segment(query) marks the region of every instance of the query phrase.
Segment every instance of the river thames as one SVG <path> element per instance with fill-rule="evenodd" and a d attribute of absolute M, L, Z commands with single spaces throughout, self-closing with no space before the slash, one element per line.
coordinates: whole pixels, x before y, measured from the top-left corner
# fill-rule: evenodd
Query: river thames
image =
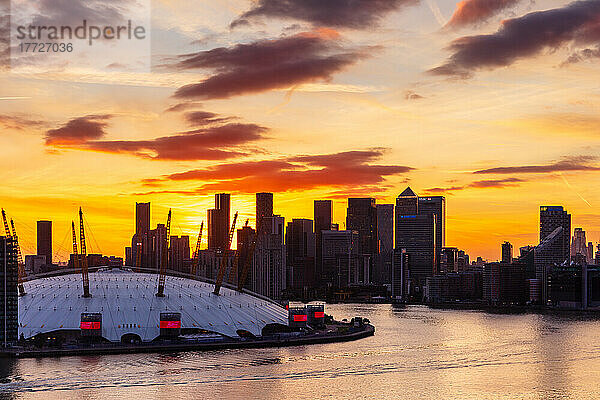
<path fill-rule="evenodd" d="M 584 317 L 528 314 L 516 315 L 490 314 L 476 311 L 434 310 L 423 306 L 395 307 L 385 304 L 370 305 L 330 305 L 327 311 L 337 319 L 361 316 L 368 317 L 377 329 L 375 336 L 354 342 L 297 347 L 166 354 L 143 354 L 46 359 L 0 360 L 0 399 L 198 399 L 202 398 L 241 399 L 251 398 L 268 399 L 521 399 L 600 399 L 600 320 Z"/>

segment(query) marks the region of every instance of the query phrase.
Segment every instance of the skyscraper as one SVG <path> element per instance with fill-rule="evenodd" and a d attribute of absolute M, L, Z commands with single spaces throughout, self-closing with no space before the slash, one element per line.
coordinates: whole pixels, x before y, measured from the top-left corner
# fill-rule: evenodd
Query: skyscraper
<path fill-rule="evenodd" d="M 418 197 L 409 187 L 400 194 L 396 200 L 395 231 L 396 238 L 395 243 L 395 251 L 398 258 L 401 251 L 404 250 L 408 256 L 408 269 L 410 274 L 411 284 L 417 292 L 421 292 L 421 288 L 425 285 L 426 278 L 435 274 L 437 269 L 436 250 L 437 249 L 436 242 L 437 231 L 436 227 L 437 219 L 437 214 L 428 212 L 424 214 L 419 214 L 419 204 Z"/>
<path fill-rule="evenodd" d="M 315 247 L 316 270 L 317 282 L 318 286 L 322 286 L 323 269 L 322 262 L 322 245 L 321 232 L 327 230 L 331 230 L 332 220 L 333 216 L 332 211 L 332 200 L 316 200 L 314 201 Z"/>
<path fill-rule="evenodd" d="M 5 347 L 17 340 L 18 322 L 18 294 L 17 289 L 18 277 L 16 248 L 11 237 L 6 237 L 0 236 L 0 346 Z"/>
<path fill-rule="evenodd" d="M 558 256 L 559 259 L 553 261 L 557 263 L 561 263 L 566 260 L 569 260 L 570 256 L 571 223 L 571 215 L 561 206 L 540 206 L 540 243 L 558 227 L 562 227 L 563 229 L 560 237 L 557 239 L 560 243 L 562 251 Z"/>
<path fill-rule="evenodd" d="M 146 203 L 136 203 L 136 234 L 147 234 L 150 229 L 150 202 Z"/>
<path fill-rule="evenodd" d="M 379 251 L 377 232 L 377 215 L 376 202 L 374 198 L 348 198 L 348 205 L 346 223 L 346 230 L 358 231 L 359 235 L 359 253 L 370 256 L 370 266 L 368 270 L 369 277 L 373 276 L 374 264 Z M 370 279 L 362 275 L 358 280 L 365 283 L 370 283 Z"/>
<path fill-rule="evenodd" d="M 588 248 L 587 250 L 586 232 L 581 228 L 574 228 L 573 235 L 571 243 L 570 253 L 571 257 L 573 257 L 579 254 L 584 255 L 587 260 Z"/>
<path fill-rule="evenodd" d="M 176 271 L 188 273 L 190 272 L 189 268 L 191 264 L 190 261 L 190 251 L 189 236 L 170 236 L 169 257 L 168 261 L 169 265 L 169 268 Z"/>
<path fill-rule="evenodd" d="M 45 265 L 52 265 L 52 221 L 37 221 L 37 255 L 46 257 Z"/>
<path fill-rule="evenodd" d="M 228 237 L 230 226 L 230 194 L 223 193 L 215 194 L 215 208 L 208 211 L 208 249 L 227 249 Z"/>
<path fill-rule="evenodd" d="M 394 244 L 394 204 L 376 204 L 377 216 L 377 236 L 379 244 L 379 253 L 377 257 L 377 267 L 374 276 L 374 282 L 380 284 L 390 284 L 392 277 L 393 252 Z"/>
<path fill-rule="evenodd" d="M 502 245 L 502 263 L 508 264 L 512 263 L 513 255 L 513 245 L 509 242 L 505 241 Z"/>
<path fill-rule="evenodd" d="M 335 288 L 342 288 L 347 287 L 351 284 L 359 283 L 360 269 L 364 267 L 363 258 L 359 251 L 360 239 L 358 232 L 349 230 L 342 231 L 326 230 L 321 234 L 322 242 L 322 259 L 323 267 L 322 284 L 325 286 L 331 286 Z"/>
<path fill-rule="evenodd" d="M 273 216 L 273 193 L 256 193 L 256 222 L 257 230 L 262 234 L 268 234 L 272 233 L 268 231 L 269 224 L 263 223 L 264 219 Z"/>
<path fill-rule="evenodd" d="M 314 269 L 315 259 L 315 242 L 313 228 L 313 221 L 309 219 L 293 219 L 292 222 L 288 222 L 287 228 L 285 233 L 287 272 L 287 286 L 298 289 L 306 287 L 313 287 L 315 282 L 315 273 Z"/>
<path fill-rule="evenodd" d="M 445 197 L 441 196 L 432 196 L 430 197 L 418 197 L 418 214 L 423 215 L 435 215 L 436 225 L 436 270 L 439 270 L 439 265 L 441 257 L 441 250 L 445 245 L 445 230 L 446 226 L 445 222 L 446 216 L 446 206 Z"/>

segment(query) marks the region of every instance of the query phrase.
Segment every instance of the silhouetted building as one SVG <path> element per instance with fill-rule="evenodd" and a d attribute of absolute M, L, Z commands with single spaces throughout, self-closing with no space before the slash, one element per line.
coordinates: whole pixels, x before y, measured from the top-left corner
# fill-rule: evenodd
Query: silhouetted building
<path fill-rule="evenodd" d="M 208 211 L 208 249 L 226 249 L 228 244 L 228 239 L 230 227 L 230 194 L 223 193 L 215 194 L 215 208 Z"/>
<path fill-rule="evenodd" d="M 287 273 L 287 286 L 295 289 L 315 287 L 315 242 L 313 228 L 313 221 L 309 219 L 293 219 L 287 226 L 285 234 Z"/>
<path fill-rule="evenodd" d="M 391 284 L 392 280 L 393 251 L 394 249 L 394 204 L 376 204 L 377 216 L 377 234 L 379 245 L 379 250 L 373 282 L 379 284 Z"/>
<path fill-rule="evenodd" d="M 189 236 L 170 236 L 169 257 L 169 269 L 181 272 L 189 273 L 191 264 L 190 251 Z"/>
<path fill-rule="evenodd" d="M 425 298 L 428 303 L 440 303 L 462 301 L 474 301 L 481 300 L 483 295 L 482 291 L 483 286 L 481 270 L 468 270 L 470 271 L 452 272 L 438 275 L 426 278 L 426 289 Z"/>
<path fill-rule="evenodd" d="M 0 236 L 0 346 L 5 347 L 17 341 L 18 321 L 18 296 L 17 287 L 18 281 L 17 254 L 14 242 L 11 237 L 6 237 Z"/>
<path fill-rule="evenodd" d="M 394 259 L 392 273 L 392 301 L 397 302 L 409 299 L 408 298 L 409 292 L 409 282 L 410 278 L 409 265 L 410 261 L 409 256 L 404 249 L 400 249 L 396 248 L 394 251 Z"/>
<path fill-rule="evenodd" d="M 441 251 L 441 256 L 439 272 L 440 273 L 458 272 L 458 248 L 454 247 L 443 247 Z"/>
<path fill-rule="evenodd" d="M 273 233 L 268 234 L 259 235 L 254 258 L 252 273 L 252 284 L 251 289 L 255 292 L 273 299 L 280 299 L 283 290 L 286 289 L 287 272 L 286 249 L 284 243 L 284 229 L 285 221 L 284 217 L 276 215 L 263 220 L 267 230 Z M 314 256 L 312 261 L 314 269 Z"/>
<path fill-rule="evenodd" d="M 509 242 L 505 241 L 502 245 L 502 263 L 504 263 L 508 264 L 512 263 L 513 255 L 513 245 Z"/>
<path fill-rule="evenodd" d="M 322 251 L 323 275 L 322 280 L 328 286 L 336 288 L 345 288 L 352 284 L 356 284 L 360 283 L 359 276 L 364 274 L 359 271 L 368 267 L 368 263 L 365 267 L 365 259 L 360 252 L 360 236 L 358 232 L 349 230 L 339 231 L 327 230 L 322 232 Z"/>
<path fill-rule="evenodd" d="M 441 196 L 433 196 L 429 197 L 418 197 L 418 214 L 423 215 L 435 215 L 436 226 L 435 229 L 436 236 L 435 240 L 436 246 L 436 270 L 439 270 L 439 266 L 441 259 L 441 250 L 445 245 L 445 232 L 446 208 L 445 197 Z"/>
<path fill-rule="evenodd" d="M 218 272 L 221 265 L 224 253 L 226 257 L 226 262 L 225 264 L 226 272 L 223 279 L 223 282 L 233 285 L 237 285 L 238 279 L 238 272 L 234 267 L 236 250 L 229 250 L 225 251 L 218 249 L 206 249 L 204 250 L 200 250 L 199 255 L 199 264 L 198 275 L 206 278 L 210 280 L 215 281 L 218 275 Z"/>
<path fill-rule="evenodd" d="M 348 203 L 346 223 L 346 230 L 358 231 L 359 235 L 359 250 L 361 254 L 368 255 L 371 263 L 365 276 L 362 270 L 358 280 L 365 283 L 370 283 L 373 272 L 373 265 L 379 252 L 377 232 L 377 215 L 376 202 L 374 198 L 349 198 Z"/>
<path fill-rule="evenodd" d="M 46 257 L 45 255 L 25 255 L 25 271 L 27 275 L 38 274 L 45 272 L 47 272 L 47 268 Z"/>
<path fill-rule="evenodd" d="M 263 224 L 264 219 L 273 216 L 273 193 L 256 193 L 256 222 L 257 230 L 262 234 L 269 234 L 273 232 L 268 231 L 269 224 Z M 264 229 L 267 228 L 267 230 Z"/>
<path fill-rule="evenodd" d="M 53 260 L 52 257 L 52 221 L 37 221 L 37 256 L 45 256 L 46 264 L 51 265 Z"/>
<path fill-rule="evenodd" d="M 404 249 L 409 256 L 409 262 L 410 280 L 416 292 L 420 292 L 425 283 L 426 278 L 435 274 L 437 269 L 436 254 L 436 213 L 419 214 L 418 205 L 419 207 L 418 197 L 409 187 L 405 191 L 400 194 L 396 200 L 395 231 L 395 250 Z"/>
<path fill-rule="evenodd" d="M 146 203 L 136 203 L 136 234 L 147 234 L 150 229 L 150 202 Z"/>
<path fill-rule="evenodd" d="M 588 256 L 588 249 L 586 237 L 586 232 L 581 228 L 574 228 L 573 235 L 571 243 L 570 253 L 571 257 L 575 257 L 576 255 L 580 254 L 585 256 L 587 262 Z"/>
<path fill-rule="evenodd" d="M 322 251 L 322 238 L 321 231 L 331 230 L 333 216 L 332 207 L 332 200 L 314 200 L 314 215 L 315 247 L 315 259 L 317 283 L 318 286 L 324 286 L 323 276 Z"/>
<path fill-rule="evenodd" d="M 562 232 L 557 240 L 562 250 L 560 253 L 556 253 L 556 259 L 552 261 L 559 264 L 569 259 L 570 255 L 571 223 L 571 215 L 564 210 L 562 206 L 541 206 L 540 209 L 540 243 L 549 235 L 554 232 L 556 228 L 561 227 L 563 228 Z"/>
<path fill-rule="evenodd" d="M 554 307 L 566 309 L 580 309 L 584 308 L 584 274 L 587 270 L 584 264 L 574 263 L 567 265 L 557 265 L 549 267 L 546 284 L 547 286 L 547 304 Z"/>
<path fill-rule="evenodd" d="M 558 226 L 552 233 L 546 236 L 534 250 L 534 256 L 535 278 L 539 293 L 539 300 L 542 304 L 546 304 L 547 298 L 547 280 L 548 272 L 552 267 L 566 263 L 568 259 L 564 259 L 565 254 L 564 241 L 564 230 L 562 226 Z"/>
<path fill-rule="evenodd" d="M 238 266 L 239 271 L 238 278 L 239 279 L 237 283 L 239 285 L 242 278 L 242 272 L 245 267 L 248 262 L 248 268 L 244 288 L 252 290 L 252 279 L 250 275 L 252 271 L 253 257 L 250 253 L 252 250 L 253 244 L 256 239 L 256 230 L 249 226 L 245 226 L 240 229 L 237 229 L 237 250 L 239 255 Z"/>
<path fill-rule="evenodd" d="M 483 297 L 489 304 L 496 305 L 524 305 L 529 299 L 529 284 L 527 278 L 527 266 L 518 261 L 513 263 L 498 262 L 486 264 L 483 269 Z"/>

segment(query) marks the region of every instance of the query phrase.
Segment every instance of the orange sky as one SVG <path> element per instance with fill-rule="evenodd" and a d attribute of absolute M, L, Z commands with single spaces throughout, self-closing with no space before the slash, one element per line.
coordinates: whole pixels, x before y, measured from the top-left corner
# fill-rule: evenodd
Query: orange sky
<path fill-rule="evenodd" d="M 232 209 L 254 222 L 254 191 L 275 191 L 275 212 L 290 218 L 312 218 L 313 199 L 335 200 L 334 220 L 344 226 L 346 197 L 376 197 L 378 203 L 391 203 L 408 184 L 419 194 L 441 194 L 447 197 L 447 245 L 464 249 L 473 257 L 500 258 L 500 244 L 507 239 L 517 246 L 537 243 L 539 205 L 564 205 L 573 216 L 573 227 L 583 227 L 594 242 L 600 241 L 600 160 L 600 100 L 597 23 L 600 15 L 598 0 L 585 0 L 576 6 L 563 0 L 488 2 L 489 8 L 480 8 L 480 2 L 447 0 L 367 2 L 351 11 L 342 5 L 333 15 L 315 7 L 296 6 L 275 14 L 269 0 L 198 1 L 193 5 L 185 1 L 158 0 L 152 1 L 152 72 L 112 68 L 121 57 L 120 48 L 105 54 L 108 65 L 77 67 L 57 57 L 51 65 L 19 58 L 25 67 L 14 68 L 0 70 L 0 204 L 15 220 L 25 254 L 35 252 L 35 220 L 53 219 L 55 257 L 64 261 L 70 252 L 69 226 L 82 205 L 92 230 L 89 241 L 92 251 L 121 256 L 134 230 L 134 202 L 152 201 L 152 224 L 164 223 L 169 206 L 173 209 L 173 234 L 195 236 L 216 191 L 232 192 Z M 574 24 L 564 32 L 551 30 L 567 15 Z M 551 39 L 536 36 L 538 23 L 549 29 Z M 69 10 L 39 10 L 49 15 L 71 15 Z"/>

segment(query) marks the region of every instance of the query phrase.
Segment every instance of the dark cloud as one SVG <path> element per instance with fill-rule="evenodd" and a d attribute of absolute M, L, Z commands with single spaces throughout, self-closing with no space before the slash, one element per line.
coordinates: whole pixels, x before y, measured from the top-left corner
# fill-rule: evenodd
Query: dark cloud
<path fill-rule="evenodd" d="M 491 69 L 508 66 L 520 59 L 534 56 L 546 49 L 555 49 L 570 43 L 576 46 L 586 45 L 600 40 L 600 0 L 582 0 L 571 3 L 565 7 L 530 13 L 522 17 L 505 20 L 498 31 L 493 34 L 468 36 L 457 39 L 448 47 L 453 53 L 445 64 L 430 70 L 430 74 L 447 75 L 463 78 L 471 76 L 474 71 L 487 68 Z"/>
<path fill-rule="evenodd" d="M 291 19 L 307 22 L 319 27 L 324 26 L 338 28 L 363 29 L 376 27 L 384 16 L 405 6 L 418 4 L 420 0 L 258 0 L 252 9 L 242 15 L 231 23 L 230 27 L 234 28 L 243 25 L 248 25 L 251 20 L 258 18 L 268 18 Z"/>
<path fill-rule="evenodd" d="M 60 26 L 61 25 L 80 25 L 84 19 L 90 24 L 115 25 L 120 25 L 127 21 L 125 15 L 129 14 L 129 7 L 136 4 L 134 0 L 45 0 L 36 0 L 36 7 L 38 12 L 33 19 L 32 24 L 41 26 L 46 25 Z"/>
<path fill-rule="evenodd" d="M 430 194 L 443 193 L 464 190 L 470 188 L 501 188 L 519 186 L 519 184 L 525 182 L 525 180 L 517 178 L 505 178 L 507 179 L 489 180 L 484 180 L 476 181 L 466 185 L 462 186 L 453 186 L 444 188 L 440 187 L 426 189 L 425 192 Z"/>
<path fill-rule="evenodd" d="M 523 0 L 464 0 L 457 3 L 455 11 L 446 26 L 449 27 L 458 27 L 476 24 L 484 22 L 493 16 L 506 9 L 516 5 Z"/>
<path fill-rule="evenodd" d="M 17 115 L 12 115 L 0 114 L 0 125 L 7 129 L 19 130 L 23 130 L 27 128 L 39 128 L 44 126 L 45 122 L 43 121 L 31 119 L 29 117 Z"/>
<path fill-rule="evenodd" d="M 196 102 L 182 102 L 184 103 L 179 103 L 172 106 L 171 106 L 164 111 L 166 112 L 179 112 L 195 108 L 201 108 L 203 104 Z"/>
<path fill-rule="evenodd" d="M 600 58 L 600 45 L 596 46 L 598 47 L 592 48 L 588 48 L 575 52 L 569 56 L 567 60 L 563 64 L 563 66 L 570 64 L 573 64 L 593 59 Z"/>
<path fill-rule="evenodd" d="M 103 115 L 89 115 L 72 119 L 62 126 L 58 128 L 46 131 L 46 144 L 56 146 L 78 145 L 91 140 L 99 139 L 106 134 L 105 129 L 108 125 L 108 120 L 113 117 L 110 115 L 105 114 Z"/>
<path fill-rule="evenodd" d="M 0 71 L 10 68 L 10 27 L 11 23 L 10 18 L 10 0 L 0 0 Z"/>
<path fill-rule="evenodd" d="M 330 80 L 334 74 L 368 56 L 375 48 L 347 50 L 339 44 L 339 36 L 336 32 L 326 29 L 321 30 L 272 40 L 261 40 L 247 44 L 240 44 L 227 48 L 217 48 L 212 50 L 181 56 L 179 61 L 170 67 L 181 70 L 198 69 L 210 69 L 216 73 L 202 82 L 183 86 L 176 91 L 175 97 L 187 99 L 221 99 L 243 94 L 258 93 L 275 89 L 283 89 L 304 83 Z"/>
<path fill-rule="evenodd" d="M 242 193 L 254 193 L 260 191 L 278 192 L 308 190 L 326 187 L 354 193 L 366 187 L 382 187 L 387 177 L 405 174 L 414 169 L 410 167 L 397 165 L 373 165 L 372 162 L 377 161 L 383 156 L 383 150 L 370 150 L 368 151 L 355 151 L 320 155 L 288 157 L 284 159 L 224 164 L 204 169 L 198 169 L 170 175 L 164 177 L 164 182 L 183 181 L 193 181 L 208 182 L 193 190 L 177 191 L 167 190 L 163 193 L 199 194 L 225 190 Z M 148 182 L 154 187 L 157 183 L 154 179 Z"/>
<path fill-rule="evenodd" d="M 201 126 L 227 122 L 233 118 L 230 117 L 224 117 L 218 118 L 219 114 L 214 113 L 205 111 L 193 111 L 185 114 L 185 118 L 188 123 L 192 126 Z"/>
<path fill-rule="evenodd" d="M 475 171 L 474 174 L 503 174 L 526 173 L 538 174 L 541 173 L 564 172 L 571 171 L 600 171 L 600 167 L 592 164 L 596 159 L 596 157 L 584 156 L 577 157 L 568 157 L 560 161 L 545 165 L 532 165 L 524 166 L 502 167 L 498 167 Z"/>

